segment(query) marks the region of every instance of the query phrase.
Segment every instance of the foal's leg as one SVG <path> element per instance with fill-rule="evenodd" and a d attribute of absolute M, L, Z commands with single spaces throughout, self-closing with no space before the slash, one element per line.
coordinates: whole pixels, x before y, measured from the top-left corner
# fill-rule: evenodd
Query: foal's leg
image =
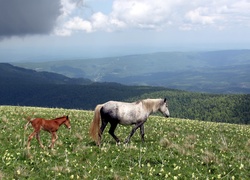
<path fill-rule="evenodd" d="M 38 141 L 41 148 L 44 149 L 44 147 L 40 140 L 40 132 L 37 132 L 36 135 L 36 137 Z"/>
<path fill-rule="evenodd" d="M 118 124 L 119 123 L 115 123 L 114 122 L 110 123 L 111 125 L 110 130 L 109 128 L 109 133 L 116 141 L 118 144 L 120 142 L 119 138 L 114 134 L 114 132 Z"/>
<path fill-rule="evenodd" d="M 125 139 L 125 143 L 127 143 L 131 140 L 130 139 L 138 128 L 142 126 L 144 122 L 139 122 L 141 123 L 136 124 L 134 128 L 132 130 L 130 134 L 126 140 Z"/>
<path fill-rule="evenodd" d="M 28 138 L 27 147 L 29 150 L 30 146 L 30 142 L 36 133 L 36 131 L 35 131 L 31 133 Z"/>
<path fill-rule="evenodd" d="M 53 149 L 55 141 L 58 139 L 58 135 L 57 137 L 56 132 L 53 132 L 51 133 L 52 137 L 51 146 L 50 144 L 49 148 Z"/>

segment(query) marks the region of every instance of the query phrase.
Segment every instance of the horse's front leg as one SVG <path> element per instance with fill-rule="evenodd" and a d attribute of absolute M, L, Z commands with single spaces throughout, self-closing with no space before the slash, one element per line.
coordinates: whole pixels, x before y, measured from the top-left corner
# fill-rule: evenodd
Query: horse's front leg
<path fill-rule="evenodd" d="M 128 143 L 135 132 L 136 130 L 144 124 L 144 121 L 141 122 L 136 124 L 134 128 L 132 130 L 129 136 L 128 137 L 125 141 L 125 143 Z"/>
<path fill-rule="evenodd" d="M 56 132 L 53 132 L 51 133 L 52 137 L 51 143 L 49 147 L 49 148 L 53 149 L 55 141 L 57 140 L 58 136 L 57 137 Z"/>
<path fill-rule="evenodd" d="M 144 125 L 143 123 L 140 127 L 140 131 L 142 142 L 145 142 L 144 137 Z"/>

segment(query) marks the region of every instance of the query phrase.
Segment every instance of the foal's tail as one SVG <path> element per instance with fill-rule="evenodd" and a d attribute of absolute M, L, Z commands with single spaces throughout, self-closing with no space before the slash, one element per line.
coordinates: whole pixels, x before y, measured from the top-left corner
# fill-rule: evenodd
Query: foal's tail
<path fill-rule="evenodd" d="M 25 126 L 24 129 L 27 130 L 28 126 L 31 122 L 32 121 L 30 117 L 27 117 L 26 120 L 28 121 Z"/>
<path fill-rule="evenodd" d="M 93 140 L 98 144 L 101 142 L 99 142 L 100 126 L 100 118 L 101 120 L 100 111 L 101 107 L 102 109 L 103 104 L 98 104 L 100 105 L 97 105 L 94 112 L 94 116 L 93 120 L 90 125 L 89 133 Z"/>

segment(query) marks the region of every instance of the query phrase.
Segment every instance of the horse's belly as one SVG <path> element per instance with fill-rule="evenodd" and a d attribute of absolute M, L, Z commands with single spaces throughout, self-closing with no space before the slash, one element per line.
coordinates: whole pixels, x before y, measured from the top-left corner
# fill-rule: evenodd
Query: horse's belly
<path fill-rule="evenodd" d="M 132 125 L 137 123 L 134 121 L 123 119 L 118 121 L 120 122 L 119 123 L 122 125 Z"/>
<path fill-rule="evenodd" d="M 130 125 L 137 124 L 141 122 L 146 121 L 147 117 L 145 116 L 140 116 L 129 115 L 125 116 L 119 116 L 118 119 L 120 124 L 125 125 Z"/>

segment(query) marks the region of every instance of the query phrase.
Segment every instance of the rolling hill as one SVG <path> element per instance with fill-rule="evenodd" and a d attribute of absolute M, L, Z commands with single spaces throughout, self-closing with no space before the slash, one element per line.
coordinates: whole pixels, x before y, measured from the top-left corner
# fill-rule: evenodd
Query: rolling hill
<path fill-rule="evenodd" d="M 40 71 L 46 71 L 59 73 L 69 77 L 78 78 L 87 78 L 96 82 L 115 82 L 130 85 L 138 85 L 161 86 L 171 88 L 198 92 L 221 93 L 250 93 L 250 50 L 228 50 L 226 51 L 194 52 L 163 52 L 148 54 L 133 55 L 117 57 L 112 57 L 92 59 L 69 60 L 49 62 L 37 62 L 14 63 L 15 65 Z"/>
<path fill-rule="evenodd" d="M 155 87 L 127 86 L 116 83 L 96 83 L 87 79 L 79 78 L 71 78 L 54 73 L 46 72 L 38 72 L 36 71 L 18 67 L 5 63 L 0 63 L 0 104 L 5 105 L 21 105 L 32 106 L 53 107 L 76 108 L 93 109 L 96 104 L 105 102 L 111 99 L 122 100 L 126 99 L 146 93 L 162 90 L 167 88 Z"/>
<path fill-rule="evenodd" d="M 48 72 L 38 72 L 34 70 L 23 68 L 17 67 L 7 63 L 0 63 L 0 82 L 3 84 L 31 84 L 83 84 L 90 84 L 92 80 L 81 78 L 75 78 L 73 79 L 59 74 Z"/>

